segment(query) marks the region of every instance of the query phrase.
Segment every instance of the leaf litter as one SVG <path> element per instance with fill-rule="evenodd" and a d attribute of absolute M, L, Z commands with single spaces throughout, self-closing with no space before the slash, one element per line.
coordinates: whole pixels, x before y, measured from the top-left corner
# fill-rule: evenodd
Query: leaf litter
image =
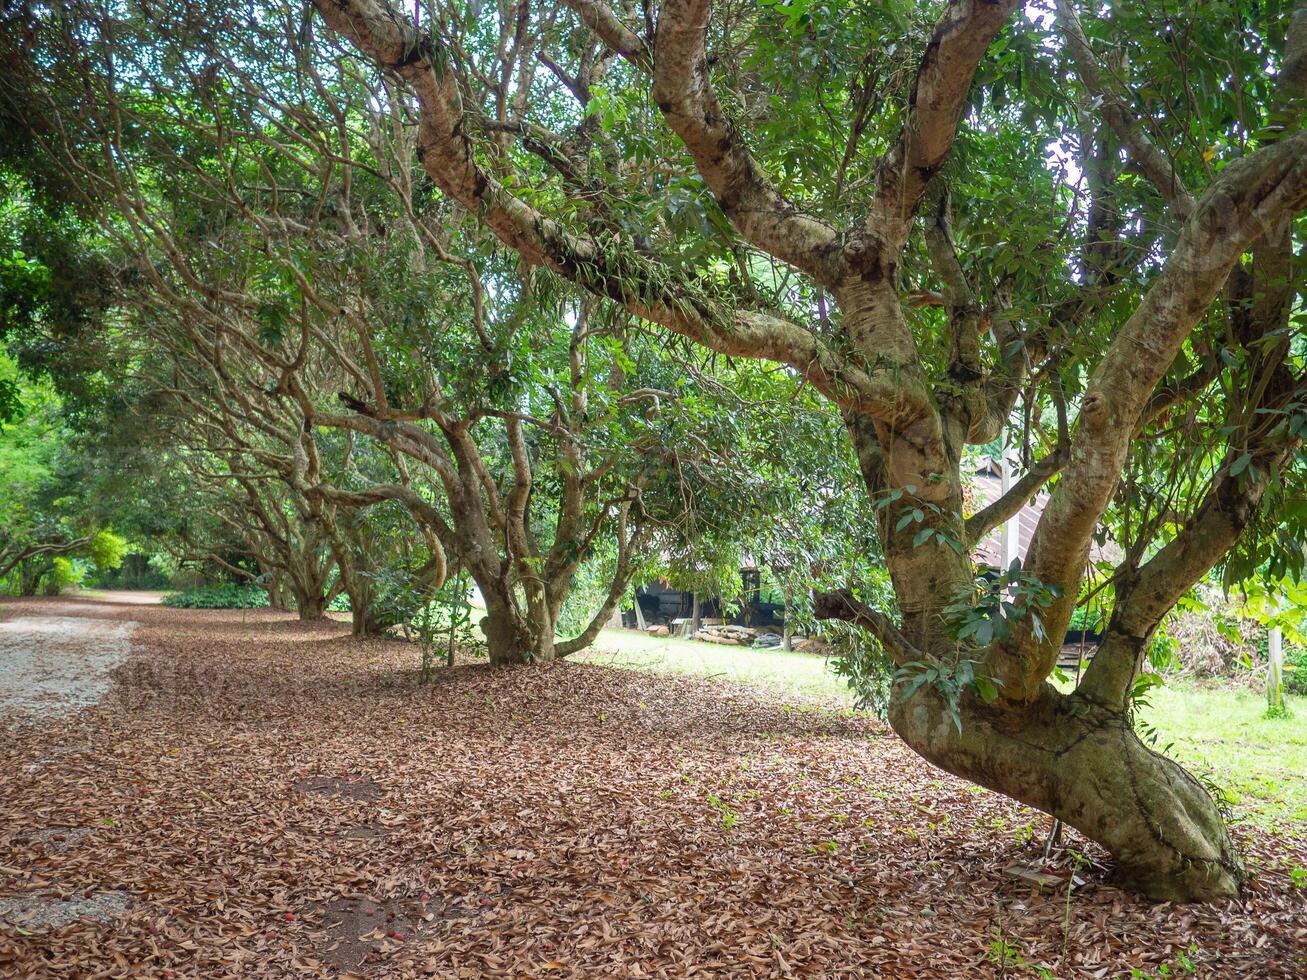
<path fill-rule="evenodd" d="M 0 974 L 18 976 L 860 977 L 1145 976 L 1296 977 L 1307 974 L 1307 889 L 1295 887 L 1291 870 L 1307 866 L 1307 828 L 1292 826 L 1279 836 L 1238 828 L 1254 876 L 1241 900 L 1201 906 L 1152 905 L 1113 886 L 1108 856 L 1073 833 L 1041 863 L 1047 817 L 933 769 L 873 719 L 715 682 L 568 663 L 495 671 L 479 664 L 459 664 L 425 687 L 414 684 L 416 653 L 403 642 L 352 639 L 338 622 L 302 624 L 281 614 L 134 608 L 134 651 L 100 706 L 42 725 L 1 720 Z M 39 923 L 12 910 L 117 895 L 108 914 Z M 1013 862 L 1033 863 L 1076 888 L 1041 888 L 1003 873 Z M 48 614 L 51 602 L 0 604 L 6 616 Z"/>

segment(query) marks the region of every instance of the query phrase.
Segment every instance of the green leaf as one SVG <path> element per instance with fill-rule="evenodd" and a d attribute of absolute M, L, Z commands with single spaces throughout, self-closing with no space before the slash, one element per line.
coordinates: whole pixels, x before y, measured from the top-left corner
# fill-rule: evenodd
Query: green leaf
<path fill-rule="evenodd" d="M 997 686 L 993 679 L 983 676 L 977 675 L 974 679 L 974 685 L 978 694 L 985 703 L 991 703 L 997 699 L 999 691 Z"/>

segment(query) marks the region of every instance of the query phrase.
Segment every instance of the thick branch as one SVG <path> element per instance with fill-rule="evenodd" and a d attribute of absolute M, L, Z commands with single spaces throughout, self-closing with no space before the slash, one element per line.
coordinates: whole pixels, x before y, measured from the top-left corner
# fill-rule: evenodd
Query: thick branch
<path fill-rule="evenodd" d="M 47 542 L 26 547 L 9 557 L 3 559 L 3 564 L 0 564 L 0 578 L 6 576 L 19 564 L 27 559 L 41 555 L 51 555 L 56 556 L 66 554 L 84 547 L 90 543 L 91 537 L 88 536 L 60 542 Z"/>
<path fill-rule="evenodd" d="M 630 30 L 607 4 L 593 0 L 565 0 L 567 6 L 576 11 L 584 23 L 612 50 L 634 65 L 646 71 L 652 70 L 653 65 L 652 56 L 644 40 Z"/>
<path fill-rule="evenodd" d="M 655 38 L 655 60 L 652 95 L 667 122 L 685 144 L 697 168 L 736 230 L 752 243 L 831 286 L 838 276 L 833 260 L 837 236 L 834 229 L 799 212 L 797 207 L 780 194 L 764 175 L 720 104 L 709 76 L 705 46 L 711 7 L 709 0 L 671 0 L 662 7 Z"/>
<path fill-rule="evenodd" d="M 909 233 L 913 217 L 930 182 L 943 163 L 952 147 L 975 72 L 995 36 L 1019 5 L 1017 0 L 953 0 L 937 24 L 918 69 L 899 136 L 880 161 L 876 192 L 865 226 L 866 240 L 850 245 L 852 264 L 865 267 L 896 262 Z"/>
<path fill-rule="evenodd" d="M 706 286 L 685 281 L 626 242 L 575 235 L 510 192 L 477 163 L 454 72 L 438 70 L 436 64 L 452 53 L 438 50 L 430 36 L 419 32 L 385 0 L 315 0 L 315 5 L 328 24 L 385 67 L 395 71 L 412 86 L 420 106 L 418 153 L 425 170 L 442 190 L 480 218 L 493 233 L 530 263 L 545 265 L 595 294 L 615 301 L 633 313 L 722 353 L 768 359 L 790 364 L 836 403 L 891 420 L 898 411 L 898 389 L 889 371 L 867 373 L 802 327 L 772 314 L 744 310 Z"/>
<path fill-rule="evenodd" d="M 814 599 L 814 615 L 819 619 L 837 619 L 852 623 L 871 633 L 891 654 L 897 663 L 924 660 L 926 655 L 917 650 L 887 616 L 857 600 L 848 588 L 816 595 Z"/>
<path fill-rule="evenodd" d="M 1149 399 L 1189 332 L 1209 307 L 1241 253 L 1281 217 L 1307 208 L 1307 133 L 1299 132 L 1227 166 L 1209 189 L 1182 230 L 1167 263 L 1135 311 L 1116 336 L 1087 386 L 1068 464 L 1037 526 L 1026 564 L 1044 583 L 1061 587 L 1064 595 L 1049 617 L 1053 636 L 1069 615 L 1094 529 L 1119 481 L 1129 444 Z M 1057 651 L 1050 641 L 1033 657 L 1021 657 L 1023 677 L 1010 677 L 1005 689 L 1033 696 L 1038 682 L 1052 667 Z M 1010 649 L 1027 645 L 1029 635 L 1019 635 Z"/>
<path fill-rule="evenodd" d="M 623 505 L 619 516 L 617 532 L 618 554 L 616 565 L 608 593 L 603 604 L 580 634 L 575 638 L 555 644 L 555 656 L 564 657 L 584 649 L 590 645 L 616 609 L 629 584 L 633 572 L 632 557 L 637 544 L 638 532 L 635 536 L 628 532 L 629 503 Z"/>
<path fill-rule="evenodd" d="M 1141 171 L 1169 203 L 1177 219 L 1184 221 L 1192 212 L 1196 202 L 1177 173 L 1173 164 L 1150 139 L 1140 122 L 1110 81 L 1102 79 L 1097 61 L 1078 17 L 1070 0 L 1056 0 L 1057 18 L 1067 41 L 1067 49 L 1076 65 L 1077 73 L 1088 92 L 1100 100 L 1102 116 L 1116 136 L 1129 151 L 1132 159 Z"/>
<path fill-rule="evenodd" d="M 1251 467 L 1240 476 L 1230 474 L 1230 466 L 1238 454 L 1229 453 L 1223 473 L 1195 513 L 1161 550 L 1119 586 L 1106 640 L 1076 689 L 1089 699 L 1118 708 L 1122 708 L 1139 670 L 1146 641 L 1181 596 L 1195 585 L 1234 545 L 1255 514 L 1273 472 L 1301 447 L 1301 439 L 1261 446 Z"/>

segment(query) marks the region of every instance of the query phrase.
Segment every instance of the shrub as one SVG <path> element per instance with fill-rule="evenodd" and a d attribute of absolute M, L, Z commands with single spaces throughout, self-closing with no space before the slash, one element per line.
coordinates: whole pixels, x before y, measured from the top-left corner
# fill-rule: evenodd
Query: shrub
<path fill-rule="evenodd" d="M 1174 641 L 1175 667 L 1186 673 L 1200 677 L 1234 677 L 1245 675 L 1259 664 L 1265 664 L 1265 629 L 1252 619 L 1240 617 L 1233 602 L 1211 587 L 1200 587 L 1195 596 L 1182 600 L 1159 631 Z"/>
<path fill-rule="evenodd" d="M 410 570 L 391 568 L 372 574 L 378 590 L 375 609 L 380 620 L 396 629 L 402 637 L 418 646 L 421 658 L 419 680 L 424 683 L 431 679 L 436 661 L 443 650 L 451 667 L 454 650 L 462 650 L 479 654 L 484 652 L 484 641 L 475 622 L 476 612 L 470 601 L 471 579 L 467 572 L 455 569 L 440 589 L 417 588 Z"/>
<path fill-rule="evenodd" d="M 1077 606 L 1074 610 L 1067 631 L 1078 630 L 1097 633 L 1102 631 L 1106 624 L 1106 613 L 1100 608 L 1085 606 Z"/>
<path fill-rule="evenodd" d="M 204 586 L 168 594 L 162 600 L 163 605 L 175 608 L 208 609 L 242 609 L 265 608 L 269 605 L 267 593 L 264 589 L 256 586 L 228 584 Z"/>
<path fill-rule="evenodd" d="M 1287 646 L 1284 650 L 1284 660 L 1283 685 L 1286 692 L 1307 697 L 1307 646 Z"/>
<path fill-rule="evenodd" d="M 48 580 L 56 592 L 64 588 L 80 584 L 86 571 L 76 562 L 64 556 L 54 557 Z"/>

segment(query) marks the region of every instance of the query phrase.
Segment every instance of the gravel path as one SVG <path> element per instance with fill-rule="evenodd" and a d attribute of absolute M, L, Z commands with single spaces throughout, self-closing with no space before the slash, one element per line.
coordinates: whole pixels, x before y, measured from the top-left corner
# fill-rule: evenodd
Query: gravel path
<path fill-rule="evenodd" d="M 0 623 L 0 714 L 31 713 L 42 715 L 59 715 L 96 704 L 109 689 L 111 670 L 126 660 L 131 648 L 130 637 L 136 624 L 128 621 L 70 616 L 22 616 Z"/>

